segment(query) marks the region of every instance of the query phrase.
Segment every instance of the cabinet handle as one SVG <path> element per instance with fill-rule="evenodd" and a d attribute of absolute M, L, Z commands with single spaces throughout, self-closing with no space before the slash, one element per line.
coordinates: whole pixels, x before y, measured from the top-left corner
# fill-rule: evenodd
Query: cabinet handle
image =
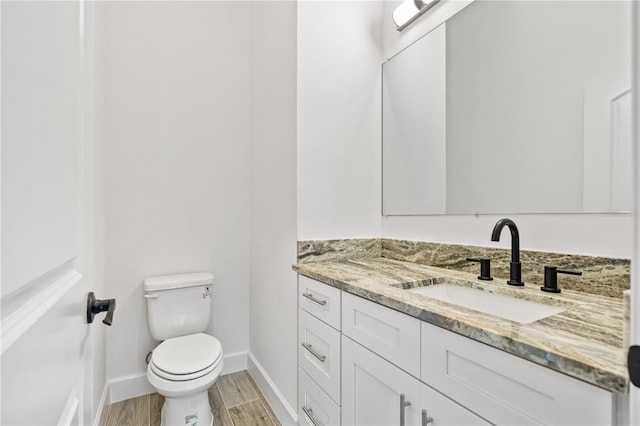
<path fill-rule="evenodd" d="M 303 411 L 309 419 L 314 426 L 320 426 L 320 425 L 314 418 L 312 414 L 312 409 L 307 407 L 303 405 L 301 407 Z"/>
<path fill-rule="evenodd" d="M 302 346 L 320 361 L 324 363 L 326 359 L 326 357 L 325 355 L 321 355 L 316 352 L 310 344 L 306 343 L 302 343 Z"/>
<path fill-rule="evenodd" d="M 403 393 L 401 394 L 400 395 L 400 426 L 405 426 L 405 407 L 409 406 L 412 404 L 408 401 L 406 401 L 405 394 Z"/>
<path fill-rule="evenodd" d="M 302 295 L 306 298 L 322 306 L 326 305 L 327 301 L 325 300 L 321 300 L 316 298 L 310 293 L 303 293 Z"/>
<path fill-rule="evenodd" d="M 426 426 L 434 421 L 432 417 L 428 416 L 427 411 L 428 410 L 424 409 L 422 411 L 422 421 L 421 425 L 424 426 Z"/>

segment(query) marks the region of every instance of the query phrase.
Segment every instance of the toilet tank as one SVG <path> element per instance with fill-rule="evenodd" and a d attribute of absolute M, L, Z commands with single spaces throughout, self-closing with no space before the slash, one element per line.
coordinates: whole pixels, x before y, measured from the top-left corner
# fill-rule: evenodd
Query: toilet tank
<path fill-rule="evenodd" d="M 149 277 L 144 280 L 144 290 L 147 303 L 147 312 L 149 328 L 154 339 L 160 341 L 175 337 L 202 332 L 206 331 L 210 322 L 211 312 L 211 299 L 213 279 L 213 275 L 207 272 L 192 273 Z"/>

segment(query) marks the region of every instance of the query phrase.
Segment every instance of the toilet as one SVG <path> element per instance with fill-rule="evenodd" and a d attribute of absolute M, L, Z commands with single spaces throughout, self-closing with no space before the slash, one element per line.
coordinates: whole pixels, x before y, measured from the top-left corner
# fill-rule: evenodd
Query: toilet
<path fill-rule="evenodd" d="M 210 272 L 193 273 L 151 277 L 144 279 L 144 296 L 147 301 L 147 313 L 150 332 L 154 339 L 162 342 L 153 350 L 147 369 L 148 382 L 165 398 L 161 414 L 161 425 L 211 426 L 214 422 L 208 397 L 208 389 L 215 383 L 224 366 L 222 347 L 218 339 L 205 333 L 210 323 L 213 276 Z"/>

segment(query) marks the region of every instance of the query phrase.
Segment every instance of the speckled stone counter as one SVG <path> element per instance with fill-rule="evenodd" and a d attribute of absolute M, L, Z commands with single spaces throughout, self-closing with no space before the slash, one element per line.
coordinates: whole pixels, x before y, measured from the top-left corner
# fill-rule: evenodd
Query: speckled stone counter
<path fill-rule="evenodd" d="M 478 273 L 480 265 L 465 260 L 469 257 L 476 258 L 482 257 L 491 258 L 492 276 L 505 280 L 509 278 L 510 250 L 498 248 L 470 246 L 427 242 L 385 239 L 346 239 L 342 240 L 298 241 L 298 263 L 304 263 L 324 261 L 339 261 L 354 258 L 385 258 L 406 261 L 449 269 Z M 529 251 L 523 249 L 521 253 L 522 271 L 522 279 L 527 283 L 542 285 L 544 265 L 583 271 L 580 277 L 565 275 L 559 276 L 559 285 L 564 288 L 582 292 L 612 297 L 622 297 L 623 292 L 630 288 L 630 260 L 557 253 Z"/>
<path fill-rule="evenodd" d="M 539 290 L 539 285 L 528 284 L 517 288 L 509 286 L 499 281 L 483 282 L 476 280 L 476 274 L 439 268 L 417 263 L 378 257 L 367 257 L 360 259 L 304 263 L 295 264 L 293 269 L 300 274 L 481 342 L 613 392 L 627 392 L 627 376 L 623 345 L 623 324 L 624 312 L 622 299 L 563 290 L 560 294 L 544 293 Z M 421 295 L 408 292 L 404 289 L 445 282 L 460 283 L 494 293 L 515 296 L 522 299 L 563 307 L 563 312 L 529 324 L 522 324 L 447 303 Z"/>

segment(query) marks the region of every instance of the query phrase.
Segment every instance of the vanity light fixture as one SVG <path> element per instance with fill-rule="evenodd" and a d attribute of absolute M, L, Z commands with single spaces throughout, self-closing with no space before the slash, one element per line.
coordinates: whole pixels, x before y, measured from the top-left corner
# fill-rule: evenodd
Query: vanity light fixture
<path fill-rule="evenodd" d="M 405 28 L 439 1 L 440 0 L 405 0 L 393 11 L 393 20 L 397 27 L 397 31 L 401 31 Z"/>

